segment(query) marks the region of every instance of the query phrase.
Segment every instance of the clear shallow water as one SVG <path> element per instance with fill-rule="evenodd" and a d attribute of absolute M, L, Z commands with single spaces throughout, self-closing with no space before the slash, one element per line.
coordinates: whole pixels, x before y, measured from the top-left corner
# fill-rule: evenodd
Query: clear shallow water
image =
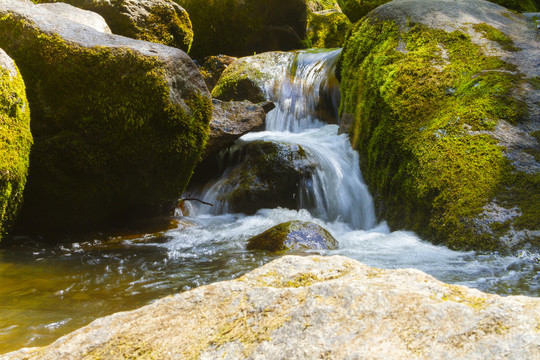
<path fill-rule="evenodd" d="M 284 221 L 298 220 L 315 222 L 330 231 L 339 242 L 339 250 L 306 252 L 302 254 L 344 255 L 379 268 L 418 268 L 445 282 L 466 285 L 501 295 L 517 294 L 540 296 L 540 255 L 522 253 L 517 257 L 454 251 L 424 241 L 411 232 L 401 231 L 390 232 L 384 223 L 376 224 L 371 198 L 363 182 L 356 153 L 352 151 L 345 135 L 337 135 L 337 125 L 323 125 L 318 116 L 322 99 L 336 106 L 339 98 L 331 74 L 340 50 L 295 53 L 292 62 L 277 75 L 284 86 L 276 86 L 276 80 L 267 85 L 268 93 L 278 104 L 277 109 L 268 114 L 267 131 L 246 135 L 238 144 L 259 140 L 277 141 L 299 144 L 313 154 L 319 163 L 314 176 L 300 186 L 297 198 L 300 210 L 278 209 L 262 209 L 252 216 L 227 213 L 227 204 L 216 204 L 214 210 L 204 205 L 191 204 L 191 217 L 162 219 L 133 234 L 87 236 L 71 244 L 47 246 L 34 239 L 24 238 L 16 239 L 16 245 L 0 247 L 0 354 L 28 346 L 41 346 L 98 318 L 116 312 L 137 308 L 164 296 L 214 282 L 235 278 L 276 258 L 281 255 L 245 251 L 248 238 Z M 201 198 L 214 202 L 221 189 L 218 181 L 201 186 L 199 193 Z"/>

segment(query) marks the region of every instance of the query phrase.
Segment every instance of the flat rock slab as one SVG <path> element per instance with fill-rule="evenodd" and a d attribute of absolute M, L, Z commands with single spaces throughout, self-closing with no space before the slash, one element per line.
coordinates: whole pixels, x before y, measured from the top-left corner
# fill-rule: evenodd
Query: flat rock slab
<path fill-rule="evenodd" d="M 465 287 L 445 284 L 418 270 L 379 270 L 342 256 L 314 257 L 285 256 L 235 280 L 217 283 L 165 298 L 135 311 L 119 313 L 97 320 L 85 327 L 59 339 L 48 347 L 27 349 L 0 356 L 1 360 L 16 359 L 112 359 L 130 358 L 161 359 L 471 359 L 540 359 L 540 299 L 517 296 L 501 297 Z"/>

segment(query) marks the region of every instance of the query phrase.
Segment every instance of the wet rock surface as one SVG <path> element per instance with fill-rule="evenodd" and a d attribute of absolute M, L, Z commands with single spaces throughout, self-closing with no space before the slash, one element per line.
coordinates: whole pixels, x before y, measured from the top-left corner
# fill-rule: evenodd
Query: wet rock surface
<path fill-rule="evenodd" d="M 260 234 L 255 236 L 248 241 L 247 250 L 265 250 L 274 252 L 292 250 L 324 250 L 337 249 L 338 245 L 337 240 L 324 228 L 314 223 L 299 221 L 290 221 L 275 226 Z"/>

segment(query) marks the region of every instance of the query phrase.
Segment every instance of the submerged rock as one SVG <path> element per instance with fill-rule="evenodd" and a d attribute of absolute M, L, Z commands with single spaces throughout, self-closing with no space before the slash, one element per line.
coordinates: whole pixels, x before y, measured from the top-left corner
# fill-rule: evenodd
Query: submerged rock
<path fill-rule="evenodd" d="M 19 3 L 0 3 L 0 45 L 17 62 L 26 84 L 28 98 L 32 111 L 32 130 L 35 142 L 31 157 L 30 171 L 19 231 L 26 232 L 81 231 L 129 216 L 164 212 L 174 204 L 188 182 L 205 143 L 211 114 L 211 103 L 208 91 L 196 66 L 182 50 L 161 45 L 98 32 L 86 26 L 69 21 L 39 6 Z"/>
<path fill-rule="evenodd" d="M 34 2 L 47 3 L 60 1 L 80 8 L 98 13 L 105 18 L 113 33 L 141 40 L 156 42 L 179 48 L 189 53 L 193 38 L 193 32 L 190 19 L 187 12 L 179 5 L 171 0 L 117 0 L 113 1 L 107 0 L 38 0 Z"/>
<path fill-rule="evenodd" d="M 235 149 L 229 156 L 231 160 L 239 163 L 223 178 L 221 185 L 221 192 L 217 199 L 228 204 L 229 209 L 233 212 L 251 214 L 262 208 L 286 207 L 292 209 L 298 209 L 299 183 L 310 178 L 317 167 L 317 163 L 310 153 L 299 145 L 279 142 L 259 140 L 245 144 L 241 144 L 239 149 Z"/>
<path fill-rule="evenodd" d="M 306 25 L 306 7 L 305 0 L 235 0 L 225 1 L 203 0 L 177 0 L 177 2 L 187 10 L 192 22 L 195 35 L 192 51 L 194 58 L 200 58 L 211 55 L 225 54 L 235 56 L 244 56 L 267 51 L 280 50 L 290 50 L 302 48 L 302 41 L 305 37 Z"/>
<path fill-rule="evenodd" d="M 326 250 L 337 249 L 338 245 L 337 241 L 327 230 L 316 224 L 308 222 L 296 221 L 291 221 L 274 226 L 264 232 L 249 239 L 247 246 L 247 250 L 265 250 L 275 252 L 289 250 L 305 250 L 309 249 L 318 250 Z"/>
<path fill-rule="evenodd" d="M 201 159 L 204 159 L 232 144 L 243 135 L 249 132 L 263 127 L 266 114 L 262 106 L 246 101 L 236 101 L 224 102 L 216 99 L 212 99 L 213 107 L 212 119 L 210 123 L 210 130 L 207 143 Z"/>
<path fill-rule="evenodd" d="M 441 1 L 397 0 L 376 9 L 354 27 L 345 45 L 341 60 L 342 119 L 353 119 L 350 142 L 360 153 L 361 169 L 373 195 L 380 217 L 386 219 L 392 228 L 414 230 L 422 236 L 460 249 L 540 249 L 540 85 L 540 46 L 537 29 L 524 17 L 487 1 L 477 0 Z"/>
<path fill-rule="evenodd" d="M 341 256 L 321 257 L 284 256 L 235 280 L 215 283 L 162 299 L 137 310 L 119 313 L 99 319 L 43 348 L 24 349 L 4 355 L 1 360 L 30 358 L 48 360 L 64 358 L 89 359 L 153 358 L 158 359 L 315 359 L 319 358 L 354 359 L 360 354 L 365 359 L 539 359 L 540 299 L 517 296 L 502 297 L 461 286 L 445 284 L 418 270 L 380 270 Z"/>
<path fill-rule="evenodd" d="M 32 136 L 30 132 L 30 109 L 26 97 L 25 84 L 14 62 L 4 51 L 0 48 L 0 240 L 12 227 L 23 201 L 23 192 L 26 182 L 28 170 L 30 150 L 32 143 Z"/>

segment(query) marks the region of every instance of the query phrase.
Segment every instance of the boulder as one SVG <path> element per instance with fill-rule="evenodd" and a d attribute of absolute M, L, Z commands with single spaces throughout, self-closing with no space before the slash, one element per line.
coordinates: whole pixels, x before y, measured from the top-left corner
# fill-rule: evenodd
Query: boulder
<path fill-rule="evenodd" d="M 4 51 L 0 48 L 0 240 L 11 228 L 22 204 L 23 192 L 26 182 L 28 170 L 30 150 L 32 143 L 32 136 L 30 132 L 30 108 L 27 101 L 24 82 L 14 62 Z"/>
<path fill-rule="evenodd" d="M 306 0 L 306 4 L 309 12 L 314 12 L 329 10 L 334 10 L 341 11 L 340 7 L 338 4 L 336 0 Z"/>
<path fill-rule="evenodd" d="M 82 24 L 101 32 L 110 34 L 112 33 L 104 18 L 100 15 L 92 11 L 83 10 L 65 3 L 66 2 L 60 2 L 56 3 L 47 3 L 39 4 L 39 7 L 44 8 L 56 14 L 65 18 L 70 21 Z"/>
<path fill-rule="evenodd" d="M 284 73 L 295 56 L 293 53 L 279 52 L 268 52 L 261 54 L 240 58 L 235 61 L 225 69 L 216 85 L 212 91 L 212 97 L 225 101 L 237 100 L 236 101 L 246 100 L 256 103 L 272 99 L 267 98 L 267 89 L 272 89 L 285 74 Z"/>
<path fill-rule="evenodd" d="M 188 13 L 179 5 L 171 0 L 52 0 L 36 0 L 35 2 L 44 3 L 59 2 L 68 3 L 79 8 L 95 12 L 103 16 L 113 33 L 141 40 L 155 42 L 179 48 L 189 53 L 193 38 L 193 31 Z"/>
<path fill-rule="evenodd" d="M 339 65 L 341 76 L 341 115 L 343 119 L 352 119 L 351 144 L 359 151 L 362 172 L 374 197 L 378 213 L 395 229 L 407 228 L 438 243 L 442 242 L 453 248 L 493 250 L 540 249 L 540 66 L 540 46 L 537 29 L 525 17 L 490 2 L 479 0 L 432 1 L 410 0 L 395 0 L 376 9 L 354 27 L 344 47 Z"/>
<path fill-rule="evenodd" d="M 198 65 L 201 73 L 209 90 L 212 91 L 224 71 L 230 64 L 234 62 L 237 58 L 225 55 L 217 55 L 203 58 Z"/>
<path fill-rule="evenodd" d="M 225 54 L 233 56 L 244 56 L 267 51 L 278 50 L 289 50 L 302 48 L 302 41 L 305 37 L 306 27 L 306 5 L 305 0 L 227 0 L 223 1 L 205 0 L 175 0 L 188 12 L 192 22 L 195 35 L 191 53 L 194 58 L 200 58 L 212 55 Z"/>
<path fill-rule="evenodd" d="M 301 146 L 294 144 L 258 140 L 240 145 L 232 150 L 228 157 L 238 163 L 228 174 L 222 185 L 222 192 L 217 199 L 228 203 L 230 211 L 251 214 L 262 208 L 274 208 L 279 206 L 294 209 L 298 208 L 297 200 L 300 182 L 310 178 L 318 165 L 311 154 Z"/>
<path fill-rule="evenodd" d="M 247 246 L 247 250 L 263 250 L 275 252 L 279 251 L 298 250 L 330 250 L 338 248 L 338 242 L 326 229 L 314 223 L 299 221 L 289 221 L 275 226 L 269 229 L 264 232 L 249 239 Z"/>
<path fill-rule="evenodd" d="M 308 12 L 307 21 L 307 31 L 305 45 L 311 48 L 331 48 L 340 47 L 344 44 L 345 37 L 349 29 L 352 25 L 348 17 L 339 10 L 332 9 L 313 12 Z"/>
<path fill-rule="evenodd" d="M 28 99 L 32 110 L 32 131 L 35 141 L 30 162 L 30 171 L 19 231 L 42 233 L 46 232 L 81 231 L 121 219 L 125 216 L 161 213 L 173 206 L 189 180 L 206 140 L 211 111 L 211 103 L 208 91 L 196 66 L 182 50 L 162 45 L 99 32 L 89 27 L 69 21 L 42 7 L 22 3 L 0 3 L 0 45 L 15 60 L 26 83 Z"/>
<path fill-rule="evenodd" d="M 420 271 L 411 269 L 387 270 L 373 268 L 342 256 L 323 257 L 284 256 L 237 279 L 211 284 L 159 300 L 136 310 L 118 313 L 99 319 L 45 347 L 24 349 L 1 356 L 2 360 L 27 359 L 53 360 L 60 359 L 285 359 L 472 359 L 515 360 L 540 358 L 540 312 L 540 299 L 521 296 L 503 297 L 456 285 L 447 285 Z"/>
<path fill-rule="evenodd" d="M 204 159 L 232 144 L 243 135 L 249 132 L 263 127 L 266 114 L 262 106 L 246 101 L 235 101 L 225 102 L 215 99 L 212 100 L 213 108 L 212 119 L 210 123 L 210 129 L 207 144 L 201 159 Z"/>

